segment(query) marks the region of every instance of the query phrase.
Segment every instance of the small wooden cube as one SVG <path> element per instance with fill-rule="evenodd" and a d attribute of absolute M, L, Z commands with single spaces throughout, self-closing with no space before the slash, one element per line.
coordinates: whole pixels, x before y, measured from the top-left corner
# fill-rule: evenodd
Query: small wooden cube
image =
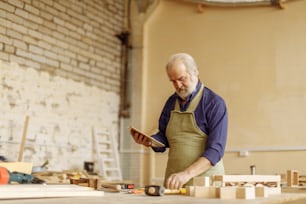
<path fill-rule="evenodd" d="M 218 197 L 216 195 L 216 188 L 214 187 L 197 186 L 195 186 L 195 187 L 194 196 L 197 197 L 210 198 L 214 198 Z"/>
<path fill-rule="evenodd" d="M 190 196 L 194 196 L 195 192 L 195 186 L 186 186 L 186 195 Z"/>
<path fill-rule="evenodd" d="M 255 187 L 237 187 L 236 194 L 236 198 L 239 199 L 255 199 Z"/>
<path fill-rule="evenodd" d="M 265 198 L 269 196 L 269 194 L 268 187 L 264 186 L 260 186 L 262 187 L 255 187 L 255 193 L 256 197 L 265 197 Z"/>
<path fill-rule="evenodd" d="M 281 193 L 281 187 L 269 187 L 267 188 L 268 194 L 269 195 L 280 195 Z"/>
<path fill-rule="evenodd" d="M 218 187 L 217 189 L 216 187 L 216 192 L 217 198 L 224 199 L 236 199 L 236 187 Z"/>
<path fill-rule="evenodd" d="M 202 176 L 198 176 L 200 177 L 194 177 L 193 180 L 193 186 L 202 186 L 209 187 L 210 185 L 210 177 L 204 176 L 206 177 Z"/>

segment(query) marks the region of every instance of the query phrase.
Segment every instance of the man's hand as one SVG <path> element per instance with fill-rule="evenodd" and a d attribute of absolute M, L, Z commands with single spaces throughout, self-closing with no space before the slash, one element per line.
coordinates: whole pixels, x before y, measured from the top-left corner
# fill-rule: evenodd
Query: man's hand
<path fill-rule="evenodd" d="M 136 143 L 141 144 L 147 147 L 151 147 L 152 146 L 152 142 L 146 137 L 138 132 L 133 130 L 132 128 L 130 131 L 130 132 L 133 138 Z"/>
<path fill-rule="evenodd" d="M 175 173 L 169 176 L 166 182 L 166 188 L 171 189 L 178 189 L 182 188 L 184 184 L 185 184 L 192 178 L 188 173 L 184 172 L 177 172 L 179 173 Z"/>
<path fill-rule="evenodd" d="M 176 173 L 173 174 L 169 176 L 166 182 L 166 188 L 173 189 L 178 189 L 182 188 L 184 184 L 185 184 L 191 179 L 196 176 L 197 176 L 206 171 L 212 166 L 210 162 L 207 158 L 203 157 L 200 157 L 199 159 L 183 171 Z"/>

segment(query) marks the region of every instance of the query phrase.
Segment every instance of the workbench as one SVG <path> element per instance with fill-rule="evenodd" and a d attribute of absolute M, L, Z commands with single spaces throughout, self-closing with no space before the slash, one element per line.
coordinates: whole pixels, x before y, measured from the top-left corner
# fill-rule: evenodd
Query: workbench
<path fill-rule="evenodd" d="M 280 195 L 270 196 L 267 198 L 258 198 L 251 200 L 236 199 L 234 200 L 208 199 L 201 198 L 188 196 L 184 195 L 175 195 L 153 196 L 148 196 L 141 194 L 128 194 L 123 192 L 115 193 L 105 192 L 104 196 L 100 197 L 88 197 L 50 198 L 28 199 L 6 200 L 1 200 L 0 203 L 11 204 L 42 204 L 40 203 L 49 204 L 109 204 L 204 204 L 202 203 L 209 204 L 274 204 L 278 203 L 287 204 L 302 204 L 306 203 L 306 193 L 283 193 Z"/>

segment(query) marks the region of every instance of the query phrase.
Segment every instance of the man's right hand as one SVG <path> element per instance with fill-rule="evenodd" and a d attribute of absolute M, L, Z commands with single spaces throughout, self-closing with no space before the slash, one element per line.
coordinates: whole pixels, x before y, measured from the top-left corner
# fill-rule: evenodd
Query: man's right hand
<path fill-rule="evenodd" d="M 133 138 L 136 143 L 141 144 L 147 147 L 151 147 L 152 146 L 152 142 L 146 137 L 140 133 L 136 131 L 133 129 L 131 129 L 130 132 Z"/>

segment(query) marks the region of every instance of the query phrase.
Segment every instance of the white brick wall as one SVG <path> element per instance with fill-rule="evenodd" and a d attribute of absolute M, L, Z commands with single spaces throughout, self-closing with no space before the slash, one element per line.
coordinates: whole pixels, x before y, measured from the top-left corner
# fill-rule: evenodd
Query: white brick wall
<path fill-rule="evenodd" d="M 0 0 L 0 60 L 11 62 L 15 62 L 23 66 L 31 66 L 37 70 L 44 71 L 67 78 L 79 80 L 98 87 L 104 90 L 111 91 L 116 93 L 120 93 L 120 69 L 121 41 L 114 35 L 119 34 L 123 31 L 125 0 L 82 0 L 78 1 L 72 0 L 48 0 L 44 1 L 38 0 Z M 103 75 L 105 69 L 108 69 L 107 75 Z M 95 70 L 100 70 L 101 74 L 97 75 Z M 20 41 L 24 43 L 16 43 L 16 39 Z M 107 59 L 110 63 L 102 63 Z"/>
<path fill-rule="evenodd" d="M 73 168 L 83 169 L 83 161 L 93 161 L 95 157 L 92 140 L 92 127 L 104 128 L 108 131 L 113 132 L 116 137 L 118 134 L 118 117 L 119 95 L 111 92 L 104 91 L 95 87 L 86 85 L 82 83 L 56 76 L 51 76 L 45 72 L 39 72 L 35 69 L 31 68 L 21 68 L 15 63 L 8 63 L 0 61 L 0 155 L 6 156 L 11 160 L 16 161 L 18 157 L 22 133 L 24 126 L 24 121 L 27 114 L 30 117 L 23 158 L 23 161 L 31 162 L 35 165 L 41 165 L 47 158 L 50 162 L 49 169 L 56 170 L 75 169 Z"/>

